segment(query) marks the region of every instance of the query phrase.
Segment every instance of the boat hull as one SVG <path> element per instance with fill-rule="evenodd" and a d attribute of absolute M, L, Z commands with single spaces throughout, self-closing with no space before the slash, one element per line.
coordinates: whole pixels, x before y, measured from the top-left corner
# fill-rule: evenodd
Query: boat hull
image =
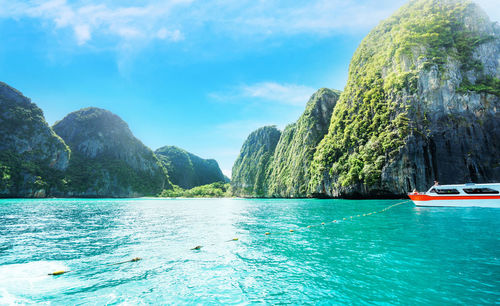
<path fill-rule="evenodd" d="M 413 201 L 416 206 L 438 207 L 483 207 L 500 208 L 500 200 L 459 200 L 455 201 L 445 200 L 434 200 L 430 201 Z"/>
<path fill-rule="evenodd" d="M 439 196 L 417 195 L 408 195 L 412 200 L 416 206 L 431 206 L 454 207 L 483 207 L 500 208 L 500 196 Z"/>

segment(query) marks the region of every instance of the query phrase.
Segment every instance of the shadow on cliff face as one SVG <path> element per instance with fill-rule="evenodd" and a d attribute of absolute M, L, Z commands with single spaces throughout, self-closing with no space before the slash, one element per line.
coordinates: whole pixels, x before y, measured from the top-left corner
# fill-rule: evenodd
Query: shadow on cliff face
<path fill-rule="evenodd" d="M 440 119 L 430 139 L 432 162 L 431 167 L 436 176 L 436 180 L 443 184 L 448 184 L 468 182 L 481 183 L 500 181 L 500 131 L 498 114 L 491 114 L 481 118 L 473 117 L 471 113 L 458 117 L 448 116 Z"/>

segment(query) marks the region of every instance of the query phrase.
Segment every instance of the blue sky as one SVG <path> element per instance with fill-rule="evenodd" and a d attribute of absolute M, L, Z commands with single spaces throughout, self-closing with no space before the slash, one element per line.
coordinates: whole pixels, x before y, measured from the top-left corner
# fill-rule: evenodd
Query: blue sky
<path fill-rule="evenodd" d="M 311 94 L 320 87 L 343 89 L 346 81 L 349 61 L 358 44 L 371 28 L 403 4 L 403 0 L 315 0 L 303 1 L 255 0 L 249 1 L 189 0 L 98 1 L 94 0 L 0 1 L 0 80 L 20 90 L 42 109 L 49 124 L 61 119 L 68 113 L 84 107 L 95 106 L 110 110 L 125 120 L 136 137 L 154 150 L 164 145 L 175 145 L 206 158 L 216 158 L 225 174 L 230 175 L 231 168 L 247 135 L 260 126 L 274 124 L 281 128 L 297 119 Z M 496 22 L 500 20 L 500 11 L 496 0 L 480 0 L 480 4 Z"/>

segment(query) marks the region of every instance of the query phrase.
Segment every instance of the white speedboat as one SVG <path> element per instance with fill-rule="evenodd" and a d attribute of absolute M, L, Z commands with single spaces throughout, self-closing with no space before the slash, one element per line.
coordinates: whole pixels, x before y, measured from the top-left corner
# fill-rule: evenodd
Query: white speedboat
<path fill-rule="evenodd" d="M 408 195 L 413 202 L 418 206 L 448 206 L 469 207 L 473 206 L 484 207 L 495 207 L 500 208 L 500 183 L 485 184 L 481 184 L 467 183 L 469 184 L 457 185 L 435 185 L 426 192 L 413 192 Z"/>

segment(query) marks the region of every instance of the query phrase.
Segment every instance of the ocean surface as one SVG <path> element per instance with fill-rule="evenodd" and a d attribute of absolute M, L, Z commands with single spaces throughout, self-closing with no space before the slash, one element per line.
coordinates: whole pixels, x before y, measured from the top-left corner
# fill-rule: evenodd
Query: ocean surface
<path fill-rule="evenodd" d="M 383 211 L 402 200 L 311 200 L 185 199 L 0 199 L 0 304 L 18 304 L 44 303 L 54 305 L 89 304 L 221 304 L 242 303 L 293 304 L 461 304 L 500 304 L 500 209 L 480 208 L 417 208 L 410 201 Z M 72 270 L 64 275 L 50 276 L 46 274 L 60 270 Z M 110 265 L 129 260 L 141 256 L 141 261 Z M 197 246 L 202 246 L 201 250 L 190 250 Z"/>

